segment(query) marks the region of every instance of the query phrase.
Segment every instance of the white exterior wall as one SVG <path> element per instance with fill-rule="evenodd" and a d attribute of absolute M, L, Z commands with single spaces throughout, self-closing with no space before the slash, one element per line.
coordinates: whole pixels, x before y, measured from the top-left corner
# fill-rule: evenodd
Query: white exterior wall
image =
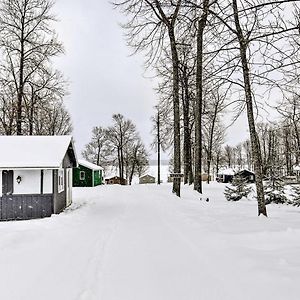
<path fill-rule="evenodd" d="M 53 193 L 53 177 L 52 177 L 53 175 L 52 170 L 44 170 L 44 180 L 43 178 L 44 182 L 43 191 L 44 194 L 48 194 Z"/>
<path fill-rule="evenodd" d="M 14 170 L 14 194 L 40 194 L 41 188 L 40 189 L 41 177 L 41 170 Z M 19 185 L 16 180 L 16 179 L 19 175 L 21 178 L 21 182 Z"/>
<path fill-rule="evenodd" d="M 14 174 L 13 184 L 14 192 L 13 194 L 41 194 L 41 170 L 13 170 Z M 53 194 L 53 170 L 44 170 L 44 179 L 43 194 Z M 2 170 L 0 170 L 0 198 L 2 195 Z M 19 175 L 21 178 L 21 182 L 22 183 L 18 184 L 16 179 Z"/>

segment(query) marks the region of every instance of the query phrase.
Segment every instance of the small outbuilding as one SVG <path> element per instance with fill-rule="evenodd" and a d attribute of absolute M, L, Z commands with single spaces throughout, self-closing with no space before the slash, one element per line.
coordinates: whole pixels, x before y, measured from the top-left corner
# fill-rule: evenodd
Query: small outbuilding
<path fill-rule="evenodd" d="M 78 167 L 73 169 L 73 186 L 76 187 L 92 187 L 100 185 L 103 183 L 103 168 L 97 165 L 84 160 L 79 160 L 78 163 Z"/>
<path fill-rule="evenodd" d="M 116 176 L 113 177 L 105 179 L 105 183 L 110 185 L 115 184 L 123 185 L 127 185 L 127 180 L 123 178 Z"/>
<path fill-rule="evenodd" d="M 255 181 L 255 174 L 252 172 L 246 169 L 242 170 L 241 170 L 234 175 L 235 176 L 239 176 L 243 178 L 249 183 L 254 183 Z"/>
<path fill-rule="evenodd" d="M 148 174 L 144 175 L 139 178 L 139 184 L 150 184 L 155 183 L 155 177 Z"/>
<path fill-rule="evenodd" d="M 222 170 L 217 174 L 216 180 L 217 182 L 226 183 L 232 182 L 234 174 L 235 174 L 234 170 L 230 168 Z"/>
<path fill-rule="evenodd" d="M 0 191 L 0 220 L 21 220 L 48 217 L 55 213 L 59 213 L 72 203 L 72 169 L 77 166 L 77 160 L 74 148 L 73 140 L 71 136 L 0 136 L 0 180 L 2 188 Z"/>

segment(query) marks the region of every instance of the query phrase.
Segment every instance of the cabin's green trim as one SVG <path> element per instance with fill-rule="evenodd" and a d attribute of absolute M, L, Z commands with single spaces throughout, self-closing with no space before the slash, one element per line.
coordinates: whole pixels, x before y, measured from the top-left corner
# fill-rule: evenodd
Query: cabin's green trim
<path fill-rule="evenodd" d="M 102 170 L 92 170 L 79 164 L 79 167 L 73 169 L 73 186 L 76 187 L 91 187 L 99 185 L 103 184 L 102 183 Z M 80 172 L 85 172 L 85 177 L 84 179 L 80 179 Z"/>
<path fill-rule="evenodd" d="M 94 186 L 101 185 L 102 183 L 102 170 L 98 170 L 94 171 Z"/>

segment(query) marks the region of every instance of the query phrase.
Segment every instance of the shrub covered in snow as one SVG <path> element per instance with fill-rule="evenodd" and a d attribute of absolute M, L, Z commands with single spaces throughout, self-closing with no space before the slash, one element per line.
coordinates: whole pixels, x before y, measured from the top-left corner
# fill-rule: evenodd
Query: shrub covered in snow
<path fill-rule="evenodd" d="M 293 204 L 291 205 L 295 206 L 299 207 L 300 205 L 300 186 L 294 186 L 292 189 L 292 198 L 289 202 L 289 204 Z"/>
<path fill-rule="evenodd" d="M 284 188 L 284 182 L 279 176 L 273 175 L 271 176 L 270 176 L 265 186 L 265 195 L 266 195 L 265 199 L 265 203 L 267 204 L 274 203 L 279 204 L 288 203 L 288 200 L 285 193 Z"/>
<path fill-rule="evenodd" d="M 252 189 L 247 183 L 247 179 L 244 178 L 240 176 L 235 176 L 231 184 L 225 187 L 224 194 L 227 200 L 230 201 L 238 201 L 244 197 L 248 198 L 247 197 L 252 190 Z"/>

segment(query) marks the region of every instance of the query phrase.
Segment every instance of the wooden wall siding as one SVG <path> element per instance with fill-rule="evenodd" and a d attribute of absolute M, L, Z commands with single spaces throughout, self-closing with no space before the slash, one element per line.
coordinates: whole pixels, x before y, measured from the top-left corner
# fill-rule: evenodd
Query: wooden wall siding
<path fill-rule="evenodd" d="M 94 172 L 94 186 L 101 185 L 102 183 L 102 172 L 101 170 L 97 170 L 95 171 Z"/>
<path fill-rule="evenodd" d="M 66 184 L 66 180 L 67 176 L 66 171 L 67 168 L 73 167 L 69 156 L 67 152 L 62 165 L 64 169 L 64 189 L 65 190 L 60 193 L 58 193 L 58 170 L 54 170 L 53 173 L 53 192 L 54 200 L 53 198 L 54 208 L 54 213 L 57 214 L 63 211 L 66 207 L 66 189 L 67 185 Z"/>
<path fill-rule="evenodd" d="M 78 187 L 92 187 L 93 185 L 93 170 L 87 168 L 81 165 L 77 168 L 74 168 L 73 171 L 73 186 Z M 85 172 L 85 178 L 84 180 L 80 180 L 80 172 L 83 171 Z"/>
<path fill-rule="evenodd" d="M 23 220 L 39 218 L 50 217 L 53 212 L 53 198 L 52 194 L 45 194 L 41 195 L 3 195 L 0 199 L 0 220 Z"/>

